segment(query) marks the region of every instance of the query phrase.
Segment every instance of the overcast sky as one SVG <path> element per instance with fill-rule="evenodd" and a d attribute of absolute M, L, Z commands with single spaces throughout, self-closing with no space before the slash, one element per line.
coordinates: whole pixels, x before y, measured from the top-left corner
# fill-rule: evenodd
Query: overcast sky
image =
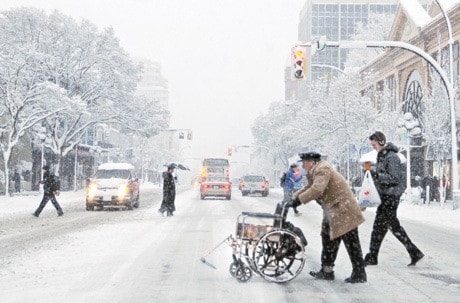
<path fill-rule="evenodd" d="M 0 0 L 0 10 L 21 6 L 35 6 L 49 12 L 54 9 L 71 16 L 77 20 L 88 19 L 100 28 L 113 27 L 122 47 L 132 56 L 147 58 L 161 63 L 163 74 L 169 81 L 170 107 L 172 113 L 171 128 L 190 128 L 194 131 L 193 149 L 194 156 L 224 156 L 228 145 L 244 145 L 252 143 L 250 125 L 260 113 L 265 112 L 271 102 L 284 100 L 284 70 L 289 58 L 289 49 L 297 40 L 298 16 L 305 0 Z"/>

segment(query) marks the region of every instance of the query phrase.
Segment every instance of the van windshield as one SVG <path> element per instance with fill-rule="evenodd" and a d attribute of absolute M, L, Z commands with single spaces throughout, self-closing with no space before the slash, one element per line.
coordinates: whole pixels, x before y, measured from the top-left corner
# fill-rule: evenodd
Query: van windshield
<path fill-rule="evenodd" d="M 112 169 L 110 170 L 98 170 L 96 173 L 95 178 L 98 179 L 107 179 L 114 178 L 125 179 L 129 178 L 130 174 L 130 170 Z"/>

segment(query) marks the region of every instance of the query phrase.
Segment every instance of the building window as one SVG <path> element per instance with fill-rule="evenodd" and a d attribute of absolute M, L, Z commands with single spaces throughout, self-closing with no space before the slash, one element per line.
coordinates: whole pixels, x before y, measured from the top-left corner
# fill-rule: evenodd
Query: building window
<path fill-rule="evenodd" d="M 420 74 L 417 70 L 411 71 L 411 73 L 406 83 L 405 93 L 404 94 L 403 113 L 410 112 L 422 125 L 423 121 L 421 120 L 422 114 L 422 107 L 421 107 L 423 96 L 422 80 Z M 422 127 L 423 130 L 423 124 Z"/>

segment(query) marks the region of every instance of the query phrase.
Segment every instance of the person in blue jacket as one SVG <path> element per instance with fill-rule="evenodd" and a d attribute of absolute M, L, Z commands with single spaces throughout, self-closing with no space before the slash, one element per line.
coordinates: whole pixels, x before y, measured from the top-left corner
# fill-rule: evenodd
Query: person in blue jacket
<path fill-rule="evenodd" d="M 284 198 L 287 199 L 291 199 L 292 196 L 294 192 L 301 188 L 302 188 L 302 186 L 300 182 L 302 178 L 302 176 L 298 167 L 297 164 L 293 163 L 290 167 L 286 173 L 286 175 L 283 188 L 284 192 Z M 294 210 L 295 214 L 299 214 L 299 212 L 296 207 Z"/>

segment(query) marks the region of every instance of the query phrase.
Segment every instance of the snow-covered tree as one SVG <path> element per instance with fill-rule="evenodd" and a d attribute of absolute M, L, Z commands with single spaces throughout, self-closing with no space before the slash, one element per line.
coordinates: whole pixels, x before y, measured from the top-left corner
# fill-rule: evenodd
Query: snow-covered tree
<path fill-rule="evenodd" d="M 394 21 L 393 15 L 385 14 L 371 13 L 367 23 L 358 23 L 355 33 L 350 40 L 363 41 L 371 40 L 376 41 L 380 41 L 387 40 L 392 25 Z M 352 49 L 348 52 L 347 59 L 345 63 L 345 71 L 348 73 L 358 72 L 360 68 L 369 64 L 374 58 L 383 53 L 382 49 L 373 48 L 371 49 Z"/>
<path fill-rule="evenodd" d="M 18 8 L 3 12 L 0 21 L 0 32 L 2 36 L 0 51 L 0 96 L 2 117 L 0 135 L 5 162 L 5 173 L 8 174 L 8 161 L 11 150 L 23 134 L 35 124 L 39 122 L 44 126 L 51 141 L 45 144 L 56 156 L 55 171 L 59 173 L 60 161 L 80 140 L 88 128 L 96 124 L 113 123 L 120 125 L 120 129 L 131 129 L 144 136 L 152 135 L 167 124 L 168 113 L 156 103 L 134 97 L 136 86 L 140 78 L 141 66 L 133 63 L 130 57 L 121 47 L 111 27 L 100 32 L 96 26 L 85 20 L 78 24 L 75 20 L 56 11 L 49 15 L 35 8 Z M 31 130 L 32 137 L 36 132 Z"/>
<path fill-rule="evenodd" d="M 50 116 L 66 109 L 66 104 L 62 104 L 61 100 L 66 99 L 65 91 L 55 84 L 47 81 L 44 71 L 44 63 L 47 55 L 38 50 L 37 46 L 40 33 L 37 29 L 42 21 L 40 12 L 30 9 L 28 18 L 22 18 L 26 11 L 21 11 L 17 13 L 6 11 L 0 21 L 0 29 L 2 36 L 0 43 L 0 143 L 4 163 L 6 187 L 5 191 L 8 195 L 9 183 L 9 163 L 12 151 L 23 135 L 36 124 Z M 29 35 L 25 34 L 25 28 L 29 28 L 33 34 Z"/>

